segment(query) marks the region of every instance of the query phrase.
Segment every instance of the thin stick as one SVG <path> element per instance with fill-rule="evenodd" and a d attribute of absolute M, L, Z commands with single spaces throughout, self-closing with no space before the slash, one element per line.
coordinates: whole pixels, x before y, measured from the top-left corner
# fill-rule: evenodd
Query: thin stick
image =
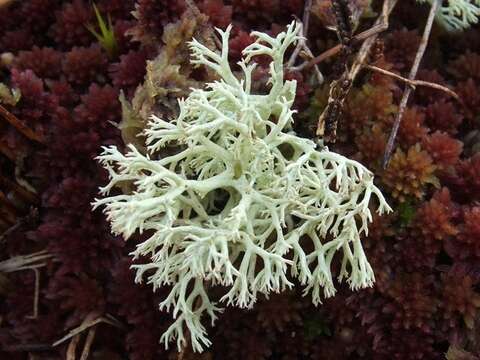
<path fill-rule="evenodd" d="M 303 13 L 302 24 L 300 31 L 301 38 L 298 42 L 291 56 L 286 65 L 287 69 L 294 71 L 297 71 L 297 67 L 293 67 L 297 58 L 301 53 L 309 57 L 309 58 L 313 58 L 313 54 L 307 44 L 308 33 L 312 3 L 312 0 L 306 0 Z M 317 65 L 315 65 L 314 68 L 315 74 L 317 78 L 318 84 L 322 84 L 324 82 L 324 78 Z"/>
<path fill-rule="evenodd" d="M 9 148 L 5 141 L 0 141 L 0 153 L 1 153 L 14 162 L 15 162 L 16 158 L 16 156 L 13 151 Z"/>
<path fill-rule="evenodd" d="M 95 337 L 96 331 L 96 327 L 92 327 L 94 328 L 90 328 L 89 332 L 88 332 L 87 336 L 82 353 L 80 359 L 81 360 L 87 360 L 89 355 L 91 346 Z"/>
<path fill-rule="evenodd" d="M 117 320 L 110 316 L 103 317 L 99 317 L 95 319 L 90 321 L 91 315 L 90 313 L 81 325 L 69 331 L 67 335 L 56 341 L 52 345 L 52 347 L 56 347 L 67 340 L 81 333 L 87 329 L 98 324 L 103 322 L 111 325 L 116 327 L 123 328 L 122 324 Z M 109 319 L 115 319 L 114 320 Z"/>
<path fill-rule="evenodd" d="M 325 126 L 328 121 L 333 123 L 336 120 L 331 118 L 334 116 L 338 116 L 343 106 L 343 103 L 356 77 L 364 65 L 371 48 L 374 44 L 380 33 L 379 30 L 363 42 L 355 59 L 349 71 L 347 68 L 340 77 L 341 81 L 332 82 L 327 106 L 319 117 L 316 133 L 317 136 L 325 138 Z M 382 10 L 382 14 L 378 17 L 374 26 L 381 29 L 388 28 L 389 16 L 399 0 L 384 0 Z M 335 138 L 334 134 L 326 141 L 334 142 Z M 334 87 L 341 88 L 341 91 L 332 91 L 336 88 Z M 337 125 L 333 124 L 334 128 Z"/>
<path fill-rule="evenodd" d="M 34 294 L 33 311 L 33 315 L 27 317 L 30 319 L 36 319 L 38 316 L 39 293 L 40 291 L 40 273 L 37 268 L 31 268 L 35 275 L 35 285 Z"/>
<path fill-rule="evenodd" d="M 2 8 L 6 6 L 10 5 L 10 3 L 11 3 L 15 0 L 0 0 L 0 8 Z"/>
<path fill-rule="evenodd" d="M 439 84 L 421 80 L 411 80 L 389 71 L 372 65 L 365 65 L 365 68 L 369 69 L 376 72 L 389 76 L 406 83 L 411 86 L 415 88 L 417 86 L 421 86 L 433 88 L 444 92 L 451 96 L 460 102 L 459 96 L 454 91 L 447 87 Z"/>
<path fill-rule="evenodd" d="M 12 181 L 6 177 L 1 174 L 0 175 L 0 184 L 7 189 L 12 191 L 27 201 L 31 203 L 35 203 L 38 202 L 38 198 L 36 194 L 21 186 L 15 182 Z"/>
<path fill-rule="evenodd" d="M 294 65 L 296 59 L 306 43 L 306 39 L 305 39 L 308 35 L 309 22 L 312 3 L 312 0 L 306 0 L 304 8 L 303 16 L 302 21 L 302 34 L 304 38 L 298 41 L 298 42 L 290 58 L 287 63 L 287 67 L 290 68 Z"/>
<path fill-rule="evenodd" d="M 375 24 L 371 28 L 364 31 L 352 37 L 352 42 L 354 44 L 359 43 L 376 35 L 388 29 L 389 24 L 388 20 L 389 16 L 393 10 L 398 0 L 385 0 L 383 4 L 382 13 L 377 20 Z M 342 48 L 342 44 L 338 44 L 322 53 L 316 57 L 298 66 L 295 70 L 302 70 L 320 63 L 333 56 L 340 52 Z"/>
<path fill-rule="evenodd" d="M 80 340 L 80 335 L 78 334 L 71 340 L 68 346 L 66 354 L 66 360 L 75 360 L 76 358 L 76 348 Z"/>
<path fill-rule="evenodd" d="M 442 0 L 435 0 L 432 4 L 422 38 L 419 46 L 412 66 L 408 78 L 410 80 L 414 80 L 416 76 L 419 66 L 429 41 L 430 34 L 436 12 Z M 386 168 L 392 153 L 396 136 L 410 95 L 413 91 L 413 87 L 407 86 L 404 90 L 401 101 L 399 106 L 399 110 L 395 118 L 394 124 L 386 147 L 383 162 L 383 168 Z"/>
<path fill-rule="evenodd" d="M 1 105 L 0 106 L 0 115 L 26 137 L 31 140 L 41 143 L 45 140 L 38 134 L 34 131 L 25 125 L 14 115 Z"/>

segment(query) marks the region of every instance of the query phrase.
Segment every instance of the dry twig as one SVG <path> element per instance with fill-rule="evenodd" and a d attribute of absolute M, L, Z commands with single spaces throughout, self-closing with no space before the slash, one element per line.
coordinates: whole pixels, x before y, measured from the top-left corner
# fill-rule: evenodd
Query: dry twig
<path fill-rule="evenodd" d="M 299 40 L 286 65 L 286 68 L 292 71 L 300 71 L 294 65 L 298 55 L 302 54 L 308 56 L 309 58 L 313 58 L 313 54 L 309 47 L 308 48 L 307 40 L 310 18 L 311 9 L 312 5 L 312 0 L 306 0 L 302 20 L 302 24 L 300 32 L 301 39 Z M 314 68 L 315 76 L 316 74 L 318 84 L 322 84 L 324 82 L 324 78 L 317 65 L 315 65 Z"/>
<path fill-rule="evenodd" d="M 436 12 L 441 3 L 441 0 L 435 0 L 431 6 L 430 11 L 421 41 L 419 46 L 412 66 L 408 78 L 411 81 L 415 79 L 420 63 L 422 59 L 428 43 L 432 26 Z M 412 86 L 406 86 L 403 93 L 399 107 L 398 113 L 396 115 L 393 127 L 386 146 L 383 162 L 383 169 L 387 166 L 393 150 L 395 140 L 401 121 L 404 112 L 410 95 L 413 91 Z"/>
<path fill-rule="evenodd" d="M 388 28 L 388 17 L 399 0 L 384 0 L 382 12 L 369 33 L 370 37 L 363 42 L 355 59 L 350 69 L 346 69 L 339 79 L 332 82 L 330 89 L 330 93 L 327 106 L 319 118 L 316 135 L 323 136 L 325 141 L 330 142 L 335 142 L 336 119 L 339 115 L 345 99 L 357 75 L 364 65 L 371 48 L 375 43 L 380 33 Z M 341 44 L 339 50 L 345 46 Z"/>
<path fill-rule="evenodd" d="M 35 284 L 33 306 L 33 314 L 27 317 L 31 319 L 36 319 L 38 315 L 38 308 L 40 288 L 40 274 L 38 269 L 47 265 L 45 261 L 53 257 L 54 256 L 50 254 L 45 250 L 38 252 L 27 255 L 17 256 L 11 258 L 0 262 L 0 272 L 8 273 L 13 272 L 24 270 L 32 270 L 35 275 Z"/>
<path fill-rule="evenodd" d="M 16 0 L 0 0 L 0 9 L 9 5 L 15 1 Z"/>
<path fill-rule="evenodd" d="M 26 137 L 31 140 L 35 141 L 43 144 L 44 140 L 41 135 L 38 134 L 34 131 L 25 125 L 14 115 L 1 105 L 0 106 L 0 115 Z"/>
<path fill-rule="evenodd" d="M 403 77 L 397 74 L 381 68 L 375 66 L 369 65 L 365 65 L 365 68 L 389 76 L 398 80 L 404 82 L 414 88 L 417 86 L 429 87 L 446 93 L 460 102 L 459 96 L 454 91 L 447 87 L 439 84 L 421 80 L 411 80 Z"/>
<path fill-rule="evenodd" d="M 95 337 L 96 331 L 96 327 L 92 327 L 89 331 L 86 338 L 83 350 L 81 355 L 80 360 L 87 360 L 89 355 L 91 346 Z"/>
<path fill-rule="evenodd" d="M 382 12 L 378 19 L 372 27 L 352 37 L 352 44 L 354 45 L 360 43 L 365 40 L 369 39 L 374 37 L 376 41 L 378 34 L 388 29 L 389 24 L 388 19 L 391 12 L 395 6 L 398 0 L 385 0 L 383 4 Z M 304 63 L 297 67 L 297 70 L 302 70 L 320 63 L 333 56 L 334 56 L 340 52 L 343 46 L 342 44 L 338 44 L 322 53 L 314 58 Z"/>
<path fill-rule="evenodd" d="M 104 316 L 98 317 L 92 320 L 94 313 L 89 313 L 81 325 L 71 330 L 63 337 L 52 344 L 52 347 L 56 347 L 69 339 L 81 333 L 87 329 L 100 323 L 106 323 L 113 326 L 121 329 L 125 329 L 124 325 L 122 324 L 116 319 L 112 316 L 108 314 Z"/>

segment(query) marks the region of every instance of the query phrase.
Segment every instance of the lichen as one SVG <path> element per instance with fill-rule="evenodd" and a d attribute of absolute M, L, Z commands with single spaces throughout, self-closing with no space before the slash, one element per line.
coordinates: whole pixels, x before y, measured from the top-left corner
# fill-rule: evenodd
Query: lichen
<path fill-rule="evenodd" d="M 149 258 L 151 262 L 133 265 L 138 283 L 146 276 L 155 289 L 167 285 L 171 287 L 168 295 L 160 305 L 161 310 L 173 311 L 174 322 L 160 339 L 166 345 L 176 338 L 179 350 L 187 344 L 186 328 L 194 351 L 200 352 L 211 344 L 201 320 L 207 314 L 213 324 L 222 309 L 208 295 L 208 286 L 222 285 L 226 291 L 220 302 L 244 308 L 252 307 L 261 293 L 266 296 L 294 286 L 293 278 L 305 287 L 304 294 L 312 293 L 313 304 L 321 303 L 321 291 L 326 299 L 336 293 L 331 267 L 335 253 L 341 253 L 339 281 L 346 278 L 352 290 L 373 286 L 374 274 L 361 245 L 360 236 L 367 233 L 372 216 L 369 206 L 373 197 L 377 199 L 380 214 L 390 209 L 379 189 L 373 184 L 373 174 L 361 164 L 296 135 L 291 128 L 295 111 L 291 109 L 296 94 L 296 81 L 285 81 L 283 59 L 287 48 L 298 40 L 299 24 L 293 23 L 276 37 L 257 32 L 251 33 L 257 40 L 243 51 L 244 59 L 238 63 L 244 75 L 240 80 L 231 71 L 228 59 L 228 42 L 231 26 L 225 31 L 217 30 L 222 38 L 222 52 L 218 54 L 195 40 L 190 42 L 194 64 L 206 66 L 218 74 L 221 80 L 208 84 L 204 89 L 194 89 L 186 99 L 179 101 L 180 115 L 171 122 L 153 115 L 145 131 L 147 152 L 145 156 L 131 144 L 125 156 L 114 146 L 106 147 L 98 159 L 109 173 L 110 182 L 100 190 L 104 198 L 95 200 L 94 207 L 104 206 L 113 233 L 122 235 L 127 239 L 136 232 L 147 233 L 148 238 L 137 246 L 132 256 Z M 271 56 L 269 90 L 267 94 L 251 94 L 252 74 L 256 64 L 251 59 L 256 55 Z M 135 189 L 128 193 L 109 195 L 110 189 L 128 183 Z"/>
<path fill-rule="evenodd" d="M 464 30 L 477 23 L 480 16 L 480 0 L 449 0 L 447 1 L 443 1 L 437 12 L 436 17 L 437 21 L 448 31 L 455 31 Z M 416 0 L 420 3 L 427 2 L 431 3 L 438 0 Z"/>

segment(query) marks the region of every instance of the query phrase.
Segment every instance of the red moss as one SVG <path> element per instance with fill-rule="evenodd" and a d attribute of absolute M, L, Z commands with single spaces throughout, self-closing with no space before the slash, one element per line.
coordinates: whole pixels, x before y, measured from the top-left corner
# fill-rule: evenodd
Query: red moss
<path fill-rule="evenodd" d="M 209 21 L 216 27 L 224 29 L 232 22 L 232 12 L 233 10 L 231 5 L 225 5 L 224 0 L 202 0 L 199 6 L 200 10 L 209 17 Z"/>
<path fill-rule="evenodd" d="M 456 167 L 456 176 L 454 180 L 454 188 L 456 192 L 462 194 L 464 198 L 470 201 L 480 198 L 480 154 L 477 153 L 469 159 L 459 162 Z"/>
<path fill-rule="evenodd" d="M 229 55 L 230 61 L 235 63 L 239 61 L 242 57 L 242 51 L 248 46 L 254 42 L 254 39 L 249 33 L 242 30 L 239 30 L 236 34 L 229 39 Z"/>
<path fill-rule="evenodd" d="M 91 33 L 88 30 L 85 25 L 94 22 L 93 9 L 89 3 L 81 0 L 74 0 L 71 2 L 65 2 L 61 10 L 55 12 L 56 23 L 51 27 L 52 36 L 58 45 L 68 48 L 75 46 L 84 46 L 92 43 L 95 39 Z"/>
<path fill-rule="evenodd" d="M 135 6 L 134 16 L 138 20 L 138 24 L 136 26 L 137 38 L 150 37 L 156 41 L 160 41 L 164 26 L 173 21 L 178 20 L 186 7 L 183 0 L 176 1 L 162 0 L 138 0 Z"/>
<path fill-rule="evenodd" d="M 463 148 L 463 143 L 442 132 L 437 131 L 431 135 L 424 137 L 422 142 L 422 146 L 430 155 L 433 159 L 436 166 L 440 169 L 445 169 L 456 164 L 458 161 Z"/>
<path fill-rule="evenodd" d="M 376 124 L 371 128 L 365 128 L 362 133 L 355 137 L 355 143 L 359 150 L 356 157 L 364 163 L 373 165 L 380 160 L 384 153 L 387 141 L 387 136 L 385 132 L 380 124 Z"/>
<path fill-rule="evenodd" d="M 425 117 L 425 113 L 418 107 L 411 107 L 406 109 L 403 115 L 398 134 L 399 140 L 399 144 L 403 147 L 407 148 L 414 145 L 425 137 L 429 130 L 424 126 Z"/>
<path fill-rule="evenodd" d="M 357 134 L 361 132 L 364 126 L 368 124 L 370 121 L 384 123 L 391 123 L 391 116 L 396 109 L 396 107 L 393 102 L 393 95 L 390 89 L 382 87 L 376 87 L 369 84 L 364 84 L 361 89 L 352 91 L 345 104 L 345 115 L 348 116 L 347 125 L 350 128 Z"/>
<path fill-rule="evenodd" d="M 443 99 L 447 99 L 450 97 L 444 92 L 430 87 L 424 86 L 418 86 L 415 90 L 414 94 L 416 101 L 423 104 L 427 104 L 436 102 Z M 417 74 L 417 79 L 449 87 L 450 88 L 443 76 L 436 70 L 420 69 Z"/>
<path fill-rule="evenodd" d="M 257 310 L 258 314 L 256 319 L 260 326 L 269 331 L 285 331 L 289 325 L 298 325 L 302 323 L 301 315 L 302 307 L 301 302 L 296 299 L 294 293 L 282 293 L 284 294 L 273 295 L 270 299 L 260 302 L 257 306 Z"/>
<path fill-rule="evenodd" d="M 442 188 L 433 195 L 432 199 L 422 205 L 417 211 L 414 222 L 417 230 L 428 242 L 443 241 L 450 237 L 455 236 L 458 232 L 457 227 L 452 223 L 452 219 L 456 216 L 456 207 L 452 202 L 449 190 L 446 188 Z"/>
<path fill-rule="evenodd" d="M 36 76 L 31 70 L 19 71 L 16 69 L 12 69 L 11 76 L 12 85 L 20 90 L 22 96 L 20 101 L 12 111 L 20 120 L 25 121 L 29 127 L 34 128 L 41 132 L 42 123 L 38 120 L 43 120 L 47 121 L 50 116 L 58 105 L 58 99 L 45 91 L 43 81 Z"/>
<path fill-rule="evenodd" d="M 476 80 L 480 80 L 480 54 L 468 51 L 464 54 L 463 54 L 453 61 L 449 63 L 448 69 L 449 73 L 459 80 L 467 80 L 470 78 Z"/>
<path fill-rule="evenodd" d="M 108 61 L 106 54 L 102 50 L 99 45 L 94 44 L 89 47 L 74 47 L 70 52 L 66 53 L 62 68 L 63 71 L 69 82 L 78 85 L 86 85 L 92 82 L 92 81 L 97 82 L 102 79 L 99 77 L 102 76 L 106 69 Z"/>
<path fill-rule="evenodd" d="M 42 31 L 46 31 L 51 24 L 54 19 L 54 15 L 52 10 L 57 4 L 58 0 L 31 0 L 27 1 L 23 1 L 18 11 L 18 12 L 21 17 L 22 21 L 32 30 L 36 32 Z"/>
<path fill-rule="evenodd" d="M 456 134 L 459 126 L 463 122 L 463 117 L 458 111 L 459 107 L 457 103 L 453 103 L 443 99 L 441 99 L 427 106 L 426 111 L 426 121 L 433 132 L 437 130 L 446 132 L 450 134 Z"/>
<path fill-rule="evenodd" d="M 30 69 L 38 76 L 42 78 L 55 78 L 59 76 L 61 71 L 61 65 L 63 54 L 49 47 L 41 48 L 34 46 L 30 51 L 20 51 L 16 60 L 16 63 L 19 68 L 23 70 Z"/>
<path fill-rule="evenodd" d="M 244 18 L 250 21 L 264 22 L 267 21 L 271 22 L 280 20 L 283 17 L 289 17 L 293 14 L 300 15 L 303 8 L 303 0 L 287 0 L 283 2 L 276 0 L 233 0 L 232 4 L 233 6 L 233 12 L 236 14 L 241 14 Z"/>
<path fill-rule="evenodd" d="M 124 55 L 121 55 L 120 60 L 118 63 L 111 64 L 109 68 L 109 73 L 113 84 L 117 87 L 122 88 L 133 87 L 142 82 L 146 72 L 146 53 L 143 51 L 133 51 L 133 50 Z"/>
<path fill-rule="evenodd" d="M 99 314 L 103 314 L 105 303 L 102 289 L 97 282 L 97 281 L 88 277 L 84 274 L 66 276 L 62 274 L 56 273 L 50 284 L 48 291 L 47 298 L 54 300 L 60 300 L 60 310 L 70 314 L 65 324 L 68 327 L 79 326 L 86 316 L 93 311 Z"/>
<path fill-rule="evenodd" d="M 434 317 L 436 313 L 439 304 L 438 301 L 431 301 L 435 298 L 432 294 L 435 284 L 435 280 L 433 276 L 428 276 L 418 273 L 405 273 L 396 277 L 387 292 L 393 301 L 384 306 L 383 312 L 391 315 L 393 319 L 391 325 L 394 330 L 412 330 L 416 327 L 425 333 L 432 333 L 435 329 Z"/>
<path fill-rule="evenodd" d="M 480 305 L 480 294 L 474 290 L 475 283 L 473 281 L 471 277 L 460 272 L 454 271 L 450 271 L 449 273 L 442 275 L 443 294 L 442 309 L 445 320 L 450 326 L 450 328 L 456 328 L 457 326 L 456 321 L 460 315 L 468 329 L 473 329 L 475 319 L 479 313 Z"/>
<path fill-rule="evenodd" d="M 113 17 L 120 17 L 127 18 L 131 16 L 131 12 L 134 8 L 135 0 L 101 0 L 96 2 L 99 9 L 102 14 L 108 14 Z"/>
<path fill-rule="evenodd" d="M 82 96 L 82 103 L 74 109 L 75 117 L 75 121 L 81 123 L 96 123 L 95 125 L 101 128 L 109 127 L 113 127 L 108 121 L 118 121 L 120 117 L 120 107 L 118 101 L 118 91 L 109 85 L 101 87 L 96 84 L 92 84 L 89 88 L 88 93 Z"/>
<path fill-rule="evenodd" d="M 457 85 L 456 90 L 460 98 L 463 105 L 461 109 L 465 117 L 468 121 L 470 126 L 474 127 L 478 126 L 477 116 L 480 111 L 480 93 L 478 90 L 478 86 L 472 78 L 471 78 Z"/>
<path fill-rule="evenodd" d="M 429 154 L 423 150 L 418 146 L 410 147 L 405 154 L 402 150 L 398 149 L 391 159 L 387 168 L 382 177 L 384 183 L 391 192 L 392 196 L 401 202 L 405 201 L 407 197 L 411 197 L 422 198 L 426 184 L 431 183 L 435 183 L 436 179 L 433 175 L 435 167 Z"/>
<path fill-rule="evenodd" d="M 480 256 L 480 207 L 476 206 L 464 209 L 463 214 L 463 219 L 458 236 L 453 239 L 446 245 L 446 249 L 450 256 L 458 260 L 472 259 L 477 260 Z"/>
<path fill-rule="evenodd" d="M 402 29 L 400 30 L 393 31 L 389 34 L 387 39 L 385 56 L 387 61 L 393 64 L 395 68 L 401 70 L 408 69 L 413 62 L 421 39 L 417 31 L 413 30 Z"/>
<path fill-rule="evenodd" d="M 80 98 L 71 85 L 67 81 L 63 80 L 58 80 L 60 81 L 56 81 L 48 82 L 47 84 L 52 94 L 58 97 L 59 105 L 64 106 L 71 106 L 76 104 Z"/>
<path fill-rule="evenodd" d="M 30 30 L 26 29 L 20 29 L 18 30 L 8 31 L 4 33 L 0 40 L 0 47 L 3 52 L 15 52 L 21 50 L 26 50 L 31 48 L 34 43 L 34 38 Z"/>

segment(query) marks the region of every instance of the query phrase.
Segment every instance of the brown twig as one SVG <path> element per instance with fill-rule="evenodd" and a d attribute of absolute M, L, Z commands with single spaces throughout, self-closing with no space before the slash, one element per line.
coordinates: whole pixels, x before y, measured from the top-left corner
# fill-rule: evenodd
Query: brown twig
<path fill-rule="evenodd" d="M 325 143 L 334 143 L 336 140 L 336 132 L 338 120 L 342 111 L 344 102 L 352 84 L 351 80 L 348 76 L 348 63 L 349 57 L 352 52 L 351 43 L 353 32 L 353 27 L 351 23 L 352 15 L 346 0 L 332 0 L 333 11 L 336 19 L 336 29 L 339 40 L 342 45 L 340 56 L 335 65 L 334 72 L 342 74 L 335 80 L 331 82 L 329 96 L 327 105 L 319 118 L 316 135 L 322 137 Z"/>
<path fill-rule="evenodd" d="M 75 360 L 76 358 L 76 349 L 78 344 L 80 340 L 80 336 L 79 334 L 75 336 L 74 336 L 70 342 L 67 348 L 66 356 L 66 360 Z"/>
<path fill-rule="evenodd" d="M 39 302 L 40 286 L 40 273 L 37 268 L 30 269 L 34 272 L 35 276 L 35 280 L 34 299 L 33 310 L 33 314 L 29 316 L 27 316 L 27 318 L 32 319 L 36 319 L 38 316 L 38 306 Z"/>
<path fill-rule="evenodd" d="M 394 78 L 398 80 L 406 83 L 412 87 L 421 86 L 433 88 L 446 93 L 460 102 L 459 96 L 454 91 L 447 87 L 439 84 L 421 80 L 411 80 L 389 71 L 375 66 L 369 65 L 365 65 L 365 68 Z"/>
<path fill-rule="evenodd" d="M 340 114 L 343 103 L 356 77 L 364 65 L 371 48 L 375 43 L 380 33 L 384 29 L 388 28 L 389 16 L 399 0 L 384 0 L 381 14 L 376 21 L 372 29 L 380 29 L 381 31 L 372 31 L 370 37 L 363 42 L 349 71 L 347 67 L 339 79 L 333 82 L 330 89 L 330 94 L 327 106 L 319 117 L 316 135 L 323 136 L 327 142 L 334 142 L 336 125 L 335 120 Z M 331 133 L 325 138 L 326 130 Z M 327 125 L 333 127 L 328 130 Z"/>
<path fill-rule="evenodd" d="M 3 218 L 12 224 L 16 224 L 17 214 L 17 210 L 14 205 L 2 191 L 0 189 L 0 214 L 2 214 Z"/>
<path fill-rule="evenodd" d="M 308 46 L 307 41 L 311 10 L 312 4 L 312 0 L 306 0 L 302 19 L 301 34 L 300 32 L 301 39 L 299 40 L 286 65 L 287 69 L 294 71 L 299 71 L 294 65 L 298 55 L 302 54 L 308 56 L 309 58 L 313 58 L 313 54 Z M 315 74 L 317 78 L 317 82 L 322 85 L 324 78 L 317 65 L 315 65 L 314 68 Z"/>
<path fill-rule="evenodd" d="M 10 149 L 5 141 L 1 141 L 0 139 L 0 152 L 12 161 L 15 162 L 16 158 L 16 156 L 14 152 Z"/>
<path fill-rule="evenodd" d="M 34 131 L 25 125 L 14 115 L 1 105 L 0 106 L 0 115 L 26 137 L 31 140 L 35 141 L 39 143 L 43 143 L 44 139 L 38 134 Z"/>
<path fill-rule="evenodd" d="M 38 202 L 38 198 L 36 194 L 28 190 L 22 186 L 11 180 L 1 174 L 0 175 L 0 184 L 5 188 L 8 190 L 12 191 L 18 195 L 29 203 L 36 203 Z"/>
<path fill-rule="evenodd" d="M 365 40 L 370 38 L 388 29 L 388 18 L 391 12 L 395 6 L 398 0 L 385 0 L 383 4 L 382 13 L 375 23 L 371 28 L 364 31 L 358 34 L 353 36 L 352 41 L 352 45 L 358 44 Z M 342 44 L 338 44 L 322 53 L 321 54 L 302 64 L 297 67 L 298 70 L 302 70 L 310 67 L 320 63 L 333 56 L 334 56 L 340 52 L 343 46 Z"/>
<path fill-rule="evenodd" d="M 113 316 L 109 315 L 98 317 L 92 320 L 92 319 L 95 314 L 93 313 L 88 314 L 82 324 L 75 328 L 71 330 L 63 337 L 52 344 L 52 347 L 56 347 L 71 338 L 72 338 L 86 330 L 102 322 L 119 328 L 124 329 L 124 326 L 117 320 Z"/>
<path fill-rule="evenodd" d="M 87 335 L 80 359 L 81 360 L 87 360 L 89 355 L 91 346 L 95 337 L 96 331 L 96 327 L 91 327 Z"/>
<path fill-rule="evenodd" d="M 287 63 L 287 67 L 292 68 L 300 52 L 306 44 L 306 37 L 308 36 L 308 32 L 310 15 L 312 4 L 312 0 L 306 0 L 305 2 L 303 15 L 302 22 L 302 33 L 303 39 L 299 40 Z"/>
<path fill-rule="evenodd" d="M 0 0 L 0 9 L 9 5 L 14 1 L 16 0 Z"/>
<path fill-rule="evenodd" d="M 418 46 L 417 52 L 408 77 L 409 80 L 414 80 L 428 43 L 432 26 L 437 10 L 441 3 L 441 0 L 435 0 L 432 4 L 419 47 Z M 413 91 L 412 86 L 407 86 L 404 90 L 400 103 L 398 112 L 395 118 L 394 124 L 387 143 L 384 155 L 383 164 L 383 168 L 386 168 L 392 153 L 396 136 L 410 95 Z"/>
<path fill-rule="evenodd" d="M 17 219 L 15 223 L 7 228 L 4 232 L 0 234 L 0 244 L 6 240 L 7 236 L 14 232 L 17 229 L 21 226 L 27 223 L 32 222 L 38 219 L 38 209 L 32 206 L 28 214 L 24 216 L 19 219 Z"/>

